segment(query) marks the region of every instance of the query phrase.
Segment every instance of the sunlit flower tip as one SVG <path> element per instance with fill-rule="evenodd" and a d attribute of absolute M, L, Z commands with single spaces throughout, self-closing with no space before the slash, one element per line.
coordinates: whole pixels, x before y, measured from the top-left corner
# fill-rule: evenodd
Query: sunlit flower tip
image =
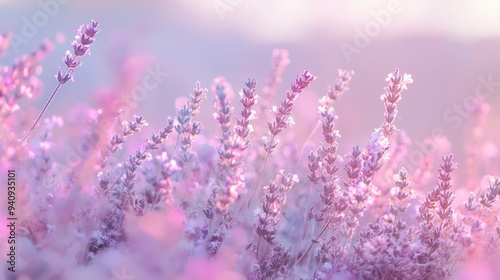
<path fill-rule="evenodd" d="M 352 75 L 353 75 L 356 73 L 352 70 L 348 70 L 338 69 L 337 72 L 339 77 L 343 80 L 350 80 Z"/>
<path fill-rule="evenodd" d="M 293 117 L 292 116 L 288 116 L 287 121 L 287 125 L 290 127 L 292 127 L 296 124 Z"/>
<path fill-rule="evenodd" d="M 412 80 L 411 74 L 407 74 L 405 73 L 403 78 L 402 87 L 403 89 L 407 89 L 407 84 L 409 84 L 413 83 L 413 78 Z"/>
<path fill-rule="evenodd" d="M 55 76 L 57 80 L 60 84 L 64 84 L 65 83 L 69 80 L 73 80 L 74 71 L 71 69 L 70 69 L 64 74 L 62 73 L 60 69 L 58 69 L 58 71 L 56 75 Z"/>
<path fill-rule="evenodd" d="M 252 120 L 257 119 L 256 112 L 255 110 L 251 110 L 250 117 L 249 115 L 248 120 Z"/>
<path fill-rule="evenodd" d="M 100 31 L 98 22 L 93 20 L 90 25 L 85 26 L 83 30 L 85 35 L 92 37 L 93 37 Z"/>
<path fill-rule="evenodd" d="M 410 189 L 409 192 L 409 198 L 413 199 L 417 197 L 417 193 L 414 189 Z"/>

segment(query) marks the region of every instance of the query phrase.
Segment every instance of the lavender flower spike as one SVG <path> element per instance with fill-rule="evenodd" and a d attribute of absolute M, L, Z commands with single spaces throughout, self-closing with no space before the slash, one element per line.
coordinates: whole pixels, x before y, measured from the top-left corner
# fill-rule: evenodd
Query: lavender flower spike
<path fill-rule="evenodd" d="M 288 119 L 290 116 L 297 97 L 299 93 L 300 93 L 314 81 L 316 77 L 310 74 L 309 71 L 305 71 L 302 75 L 297 75 L 295 82 L 291 86 L 291 91 L 286 92 L 286 100 L 282 101 L 281 105 L 277 111 L 275 112 L 276 116 L 274 121 L 268 123 L 269 129 L 272 136 L 275 136 L 280 133 L 283 129 L 287 127 Z"/>
<path fill-rule="evenodd" d="M 389 83 L 384 89 L 384 94 L 380 97 L 384 103 L 386 111 L 384 115 L 384 122 L 381 126 L 385 136 L 391 135 L 397 130 L 393 123 L 395 119 L 398 112 L 397 108 L 397 104 L 401 99 L 401 92 L 407 88 L 407 84 L 413 83 L 413 80 L 410 74 L 401 75 L 398 68 L 392 73 L 390 73 L 386 79 Z"/>
<path fill-rule="evenodd" d="M 75 39 L 72 43 L 74 56 L 68 50 L 65 55 L 62 59 L 67 67 L 64 73 L 59 69 L 55 76 L 58 84 L 51 95 L 38 116 L 34 122 L 31 128 L 21 141 L 22 144 L 25 141 L 36 126 L 58 91 L 61 85 L 66 83 L 69 80 L 73 80 L 74 73 L 73 69 L 81 65 L 80 61 L 75 58 L 89 53 L 90 44 L 95 41 L 95 35 L 100 31 L 98 22 L 93 20 L 92 20 L 90 25 L 82 25 L 76 30 L 77 36 L 76 34 Z"/>

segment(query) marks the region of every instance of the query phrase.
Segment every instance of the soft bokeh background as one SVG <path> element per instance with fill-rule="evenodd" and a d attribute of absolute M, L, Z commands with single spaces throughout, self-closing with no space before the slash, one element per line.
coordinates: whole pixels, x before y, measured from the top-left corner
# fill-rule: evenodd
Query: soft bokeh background
<path fill-rule="evenodd" d="M 464 166 L 463 142 L 469 134 L 464 124 L 455 129 L 443 118 L 443 114 L 473 94 L 479 82 L 478 77 L 500 82 L 500 2 L 495 1 L 326 1 L 282 0 L 266 1 L 234 0 L 94 1 L 69 0 L 30 38 L 14 47 L 0 60 L 2 64 L 10 63 L 15 57 L 31 51 L 47 37 L 54 42 L 55 49 L 43 63 L 44 72 L 41 76 L 45 89 L 42 96 L 32 103 L 25 101 L 22 108 L 33 107 L 33 114 L 39 111 L 56 83 L 53 77 L 64 53 L 69 47 L 76 27 L 93 19 L 100 21 L 102 30 L 91 50 L 92 56 L 84 58 L 84 66 L 76 70 L 75 81 L 64 86 L 47 113 L 68 117 L 68 109 L 80 103 L 97 108 L 95 92 L 122 82 L 119 75 L 125 71 L 134 71 L 134 62 L 123 68 L 123 59 L 134 56 L 169 73 L 168 77 L 137 106 L 137 113 L 145 116 L 153 129 L 161 126 L 169 115 L 175 114 L 175 100 L 181 96 L 187 96 L 198 80 L 206 87 L 210 87 L 213 78 L 223 75 L 238 91 L 248 77 L 256 78 L 261 89 L 270 71 L 270 59 L 273 48 L 289 49 L 291 64 L 286 68 L 279 92 L 282 96 L 297 73 L 307 68 L 318 77 L 310 90 L 301 96 L 295 115 L 297 123 L 295 137 L 302 143 L 316 117 L 317 99 L 335 79 L 337 68 L 353 69 L 356 73 L 351 83 L 351 89 L 336 106 L 339 117 L 338 126 L 342 135 L 341 146 L 344 153 L 353 145 L 364 145 L 370 133 L 383 119 L 383 105 L 379 98 L 388 73 L 398 67 L 404 72 L 412 74 L 414 81 L 400 103 L 397 126 L 405 130 L 414 142 L 421 141 L 436 128 L 441 128 L 450 140 L 458 157 L 459 166 Z M 0 0 L 0 30 L 23 35 L 24 18 L 30 21 L 35 14 L 43 9 L 40 3 L 52 2 Z M 348 59 L 341 50 L 341 44 L 354 44 L 355 36 L 374 22 L 374 15 L 388 9 L 392 2 L 402 11 L 392 16 L 369 41 Z M 497 84 L 487 100 L 491 107 L 491 116 L 486 129 L 488 141 L 498 145 L 500 136 L 487 133 L 498 129 L 500 120 L 500 85 Z M 216 125 L 211 116 L 213 109 L 209 101 L 202 106 L 202 117 L 208 130 Z M 226 12 L 217 11 L 216 5 L 233 5 Z M 57 33 L 66 37 L 65 42 L 57 43 Z"/>

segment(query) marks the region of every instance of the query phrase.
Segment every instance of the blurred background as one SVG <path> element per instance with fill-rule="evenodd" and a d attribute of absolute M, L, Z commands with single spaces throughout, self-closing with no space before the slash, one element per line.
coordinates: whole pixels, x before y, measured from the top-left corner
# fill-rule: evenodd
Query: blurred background
<path fill-rule="evenodd" d="M 47 113 L 69 118 L 68 109 L 81 105 L 97 109 L 110 100 L 105 96 L 124 83 L 140 84 L 144 66 L 156 67 L 169 74 L 137 104 L 136 113 L 144 115 L 152 129 L 162 127 L 168 115 L 175 115 L 175 108 L 194 88 L 196 80 L 209 89 L 215 77 L 224 76 L 237 93 L 248 77 L 256 79 L 260 91 L 271 71 L 271 56 L 273 49 L 281 48 L 289 50 L 290 63 L 286 68 L 275 100 L 280 102 L 296 74 L 306 69 L 318 77 L 309 90 L 300 96 L 294 115 L 297 123 L 292 136 L 302 143 L 317 119 L 317 99 L 326 93 L 327 86 L 335 81 L 338 68 L 356 71 L 349 90 L 336 105 L 342 152 L 348 152 L 353 145 L 365 145 L 371 132 L 383 121 L 384 106 L 380 99 L 387 75 L 396 68 L 412 75 L 414 82 L 404 94 L 395 126 L 406 131 L 413 143 L 412 150 L 436 129 L 441 129 L 458 156 L 459 168 L 465 165 L 464 143 L 471 135 L 469 125 L 476 107 L 469 104 L 478 89 L 490 106 L 490 116 L 480 137 L 491 145 L 479 151 L 492 160 L 499 161 L 498 150 L 500 143 L 500 34 L 500 1 L 408 1 L 332 1 L 276 0 L 272 1 L 238 0 L 182 0 L 104 1 L 50 0 L 30 1 L 0 0 L 0 32 L 10 31 L 13 35 L 10 48 L 0 59 L 0 65 L 9 65 L 18 56 L 29 53 L 47 38 L 53 42 L 54 49 L 42 63 L 43 71 L 39 78 L 45 83 L 42 95 L 33 100 L 24 100 L 22 108 L 31 108 L 26 114 L 38 113 L 56 84 L 55 73 L 63 64 L 60 59 L 70 47 L 76 27 L 98 19 L 102 29 L 91 49 L 91 55 L 83 58 L 84 65 L 76 70 L 75 81 L 64 85 Z M 209 100 L 202 105 L 201 118 L 208 131 L 216 131 L 212 108 L 213 96 L 210 90 Z"/>

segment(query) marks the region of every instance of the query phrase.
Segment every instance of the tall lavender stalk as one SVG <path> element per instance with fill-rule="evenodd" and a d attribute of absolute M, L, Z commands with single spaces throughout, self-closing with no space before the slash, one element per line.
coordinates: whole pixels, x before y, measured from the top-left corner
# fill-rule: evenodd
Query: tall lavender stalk
<path fill-rule="evenodd" d="M 411 84 L 413 81 L 410 74 L 401 75 L 398 68 L 392 73 L 390 73 L 386 79 L 389 83 L 384 89 L 385 93 L 381 97 L 384 103 L 386 111 L 384 115 L 384 122 L 381 126 L 385 136 L 392 135 L 396 130 L 395 124 L 393 124 L 398 112 L 397 107 L 397 103 L 402 99 L 401 94 L 403 90 L 407 89 L 407 84 Z"/>
<path fill-rule="evenodd" d="M 321 114 L 322 111 L 327 111 L 332 107 L 334 103 L 342 97 L 345 92 L 349 90 L 349 83 L 354 75 L 354 71 L 350 71 L 338 69 L 338 77 L 333 85 L 328 87 L 327 95 L 322 97 L 319 101 L 320 105 L 319 109 Z M 316 125 L 309 135 L 302 147 L 297 164 L 295 168 L 296 170 L 303 157 L 306 145 L 310 140 L 313 136 L 321 124 L 317 123 Z"/>
<path fill-rule="evenodd" d="M 81 65 L 81 61 L 76 58 L 89 54 L 90 54 L 90 46 L 95 40 L 95 36 L 100 30 L 99 25 L 97 21 L 92 20 L 90 25 L 81 25 L 76 31 L 75 39 L 72 43 L 73 49 L 73 54 L 68 50 L 62 59 L 67 67 L 63 74 L 60 69 L 55 76 L 58 82 L 56 87 L 31 127 L 21 141 L 22 144 L 27 139 L 31 133 L 36 127 L 41 118 L 52 101 L 61 86 L 69 80 L 73 80 L 74 72 L 75 68 Z"/>

